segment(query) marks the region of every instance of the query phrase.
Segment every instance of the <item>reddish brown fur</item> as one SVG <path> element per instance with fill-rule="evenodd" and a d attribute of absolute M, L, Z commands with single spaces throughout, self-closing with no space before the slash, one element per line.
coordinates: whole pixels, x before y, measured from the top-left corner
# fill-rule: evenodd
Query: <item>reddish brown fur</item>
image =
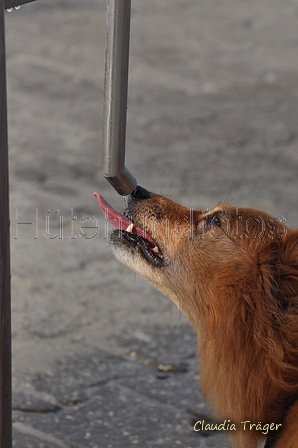
<path fill-rule="evenodd" d="M 140 200 L 132 199 L 128 209 L 134 221 L 154 238 L 164 257 L 164 265 L 160 267 L 150 265 L 138 250 L 118 240 L 114 244 L 119 258 L 174 301 L 185 314 L 198 334 L 198 351 L 201 373 L 200 384 L 206 400 L 213 408 L 217 421 L 229 419 L 238 427 L 231 438 L 233 446 L 247 448 L 257 447 L 260 431 L 240 431 L 242 421 L 269 423 L 283 423 L 279 438 L 273 448 L 293 448 L 298 446 L 298 403 L 292 404 L 293 397 L 298 397 L 298 232 L 286 228 L 282 223 L 259 211 L 251 209 L 237 209 L 229 205 L 221 204 L 210 212 L 192 211 L 158 195 Z M 212 216 L 217 216 L 219 221 L 210 222 Z M 287 413 L 289 403 L 292 407 Z"/>

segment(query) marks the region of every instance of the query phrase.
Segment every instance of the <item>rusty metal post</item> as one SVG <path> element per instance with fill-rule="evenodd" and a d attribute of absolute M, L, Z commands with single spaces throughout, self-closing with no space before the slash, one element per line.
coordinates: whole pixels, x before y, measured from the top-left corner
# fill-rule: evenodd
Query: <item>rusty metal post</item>
<path fill-rule="evenodd" d="M 7 122 L 6 72 L 5 47 L 4 13 L 5 7 L 4 0 L 0 0 L 0 448 L 12 448 L 12 426 L 11 381 L 11 316 L 10 293 L 10 247 L 9 216 L 9 193 L 8 170 L 8 147 Z"/>

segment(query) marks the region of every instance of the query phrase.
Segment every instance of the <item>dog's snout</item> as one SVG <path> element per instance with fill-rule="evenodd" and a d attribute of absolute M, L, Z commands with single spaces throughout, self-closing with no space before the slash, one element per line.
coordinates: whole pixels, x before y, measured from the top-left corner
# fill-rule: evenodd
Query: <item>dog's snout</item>
<path fill-rule="evenodd" d="M 142 187 L 138 185 L 137 186 L 133 193 L 131 193 L 130 198 L 131 199 L 137 199 L 139 200 L 148 199 L 156 195 L 155 194 L 155 193 L 149 191 Z"/>

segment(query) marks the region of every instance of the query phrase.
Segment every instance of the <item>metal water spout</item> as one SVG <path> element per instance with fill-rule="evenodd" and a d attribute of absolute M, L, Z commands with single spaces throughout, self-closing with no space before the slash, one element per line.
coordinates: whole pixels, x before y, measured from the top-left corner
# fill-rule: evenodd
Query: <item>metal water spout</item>
<path fill-rule="evenodd" d="M 105 68 L 103 134 L 103 166 L 104 176 L 119 194 L 124 196 L 133 192 L 137 185 L 137 181 L 128 170 L 125 166 L 125 152 L 126 130 L 128 78 L 130 28 L 131 0 L 107 0 L 106 40 L 105 47 Z"/>

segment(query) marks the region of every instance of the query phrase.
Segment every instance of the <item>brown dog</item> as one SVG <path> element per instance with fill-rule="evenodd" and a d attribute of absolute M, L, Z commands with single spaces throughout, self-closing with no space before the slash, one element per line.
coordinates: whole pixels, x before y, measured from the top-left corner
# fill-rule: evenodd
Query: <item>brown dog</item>
<path fill-rule="evenodd" d="M 210 211 L 206 212 L 189 209 L 139 187 L 130 197 L 128 206 L 122 216 L 108 205 L 100 195 L 95 194 L 102 209 L 114 228 L 111 238 L 117 257 L 124 263 L 147 280 L 173 301 L 187 317 L 198 334 L 201 376 L 200 385 L 206 400 L 212 407 L 218 422 L 231 421 L 230 439 L 234 447 L 252 448 L 263 445 L 276 448 L 298 448 L 298 232 L 290 230 L 279 221 L 258 210 L 236 208 L 222 203 Z"/>

